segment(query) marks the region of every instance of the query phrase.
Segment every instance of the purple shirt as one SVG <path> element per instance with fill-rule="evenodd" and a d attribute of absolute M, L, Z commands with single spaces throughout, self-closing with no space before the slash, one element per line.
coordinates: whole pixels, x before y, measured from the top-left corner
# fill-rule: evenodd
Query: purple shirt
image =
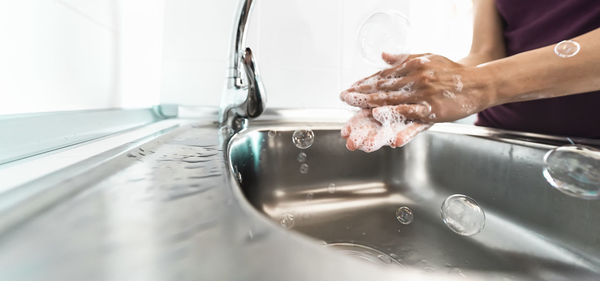
<path fill-rule="evenodd" d="M 563 40 L 569 39 L 596 29 L 600 27 L 600 0 L 496 0 L 496 6 L 503 21 L 504 37 L 506 48 L 507 56 L 546 46 L 555 44 Z M 523 102 L 511 103 L 493 107 L 479 113 L 476 125 L 513 130 L 568 136 L 595 138 L 600 138 L 600 92 L 592 92 L 554 98 Z M 582 45 L 582 49 L 587 47 Z"/>

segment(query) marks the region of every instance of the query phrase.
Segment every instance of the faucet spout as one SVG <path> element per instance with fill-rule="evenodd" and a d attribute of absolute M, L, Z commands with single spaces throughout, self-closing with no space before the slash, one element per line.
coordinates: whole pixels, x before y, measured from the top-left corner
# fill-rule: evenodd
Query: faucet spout
<path fill-rule="evenodd" d="M 228 126 L 236 131 L 242 129 L 237 127 L 234 119 L 245 118 L 254 118 L 259 116 L 264 110 L 266 101 L 264 88 L 256 64 L 254 54 L 250 48 L 244 48 L 247 23 L 254 0 L 241 0 L 238 10 L 233 33 L 227 83 L 227 88 L 221 101 L 220 126 Z M 237 122 L 241 124 L 246 124 L 243 122 Z"/>

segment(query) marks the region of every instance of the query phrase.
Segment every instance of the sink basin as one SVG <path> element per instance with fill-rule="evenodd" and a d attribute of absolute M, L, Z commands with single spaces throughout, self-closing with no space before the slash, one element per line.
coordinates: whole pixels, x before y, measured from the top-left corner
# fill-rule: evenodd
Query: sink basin
<path fill-rule="evenodd" d="M 600 276 L 600 201 L 590 201 L 570 197 L 552 188 L 542 176 L 544 154 L 555 146 L 507 139 L 497 139 L 450 132 L 444 124 L 435 126 L 401 149 L 384 148 L 371 154 L 348 151 L 339 133 L 342 124 L 313 125 L 315 141 L 308 149 L 299 149 L 291 141 L 293 132 L 305 126 L 273 123 L 253 126 L 234 137 L 230 143 L 228 153 L 230 168 L 248 205 L 271 220 L 273 224 L 311 238 L 317 243 L 330 245 L 332 249 L 354 247 L 350 252 L 365 256 L 380 252 L 390 266 L 410 267 L 433 272 L 445 272 L 460 275 L 473 271 L 480 273 L 492 272 L 544 280 L 597 280 Z M 462 236 L 450 230 L 440 218 L 441 204 L 452 194 L 462 194 L 473 198 L 485 212 L 485 226 L 480 233 L 470 236 Z M 396 217 L 396 209 L 407 206 L 413 213 L 412 223 L 402 225 Z M 304 168 L 298 158 L 301 151 L 307 155 Z"/>

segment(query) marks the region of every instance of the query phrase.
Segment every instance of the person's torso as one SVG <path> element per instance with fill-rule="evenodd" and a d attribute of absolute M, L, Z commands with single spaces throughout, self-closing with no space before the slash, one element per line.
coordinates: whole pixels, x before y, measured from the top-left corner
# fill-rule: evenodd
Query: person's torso
<path fill-rule="evenodd" d="M 496 6 L 503 21 L 503 32 L 507 56 L 554 44 L 583 34 L 600 27 L 600 0 L 496 0 Z M 480 113 L 476 124 L 486 126 L 514 130 L 561 135 L 595 138 L 600 138 L 600 92 L 593 92 L 562 97 L 501 105 L 486 110 Z"/>

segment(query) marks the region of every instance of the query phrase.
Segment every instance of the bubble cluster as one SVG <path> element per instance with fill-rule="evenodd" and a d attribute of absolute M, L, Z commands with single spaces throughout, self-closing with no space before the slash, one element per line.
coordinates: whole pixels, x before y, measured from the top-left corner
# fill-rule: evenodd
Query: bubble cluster
<path fill-rule="evenodd" d="M 410 53 L 408 45 L 409 23 L 408 18 L 398 11 L 389 11 L 385 12 L 375 12 L 366 19 L 360 27 L 358 32 L 357 39 L 359 49 L 363 58 L 370 63 L 380 66 L 386 65 L 381 58 L 382 51 L 393 54 L 406 54 Z"/>
<path fill-rule="evenodd" d="M 470 236 L 477 234 L 482 231 L 485 225 L 485 215 L 483 210 L 474 199 L 464 195 L 456 194 L 455 195 L 449 196 L 443 203 L 441 207 L 441 218 L 448 228 L 459 235 Z"/>
<path fill-rule="evenodd" d="M 292 136 L 292 141 L 298 149 L 306 149 L 310 147 L 313 144 L 314 140 L 314 133 L 312 130 L 308 129 L 303 129 L 299 130 L 295 130 Z"/>
<path fill-rule="evenodd" d="M 291 229 L 295 224 L 295 220 L 294 215 L 290 213 L 287 213 L 283 215 L 280 220 L 280 225 L 285 228 L 287 229 Z"/>
<path fill-rule="evenodd" d="M 408 207 L 404 206 L 402 207 L 401 207 L 396 210 L 396 217 L 398 221 L 402 224 L 407 225 L 413 222 L 414 216 L 413 211 Z"/>
<path fill-rule="evenodd" d="M 543 174 L 548 183 L 555 188 L 564 193 L 571 196 L 583 199 L 600 199 L 600 151 L 580 145 L 565 145 L 548 151 L 544 157 L 544 165 Z"/>
<path fill-rule="evenodd" d="M 554 51 L 556 55 L 557 55 L 563 58 L 567 58 L 575 56 L 580 50 L 580 44 L 575 41 L 569 40 L 564 40 L 555 45 Z"/>

